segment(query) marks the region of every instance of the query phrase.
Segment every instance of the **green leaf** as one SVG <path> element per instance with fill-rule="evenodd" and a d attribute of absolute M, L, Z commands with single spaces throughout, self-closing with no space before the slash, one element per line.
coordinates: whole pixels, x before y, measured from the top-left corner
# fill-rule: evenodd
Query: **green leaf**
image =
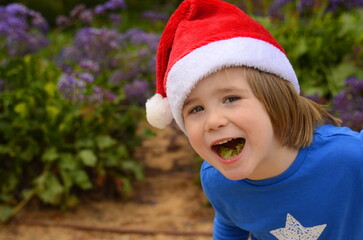
<path fill-rule="evenodd" d="M 63 185 L 66 191 L 69 191 L 70 190 L 74 183 L 73 179 L 73 175 L 70 173 L 72 172 L 66 169 L 61 169 L 60 171 L 60 175 L 62 179 Z"/>
<path fill-rule="evenodd" d="M 60 113 L 60 109 L 58 107 L 50 105 L 47 105 L 46 108 L 47 116 L 48 114 L 49 118 L 53 120 L 57 118 L 57 117 Z"/>
<path fill-rule="evenodd" d="M 9 207 L 11 206 L 5 205 L 0 205 L 0 222 L 4 223 L 10 219 L 12 217 L 13 213 L 13 208 Z"/>
<path fill-rule="evenodd" d="M 132 185 L 130 179 L 129 179 L 125 177 L 119 177 L 122 181 L 122 189 L 120 189 L 122 193 L 126 196 L 129 196 L 131 194 L 132 190 Z"/>
<path fill-rule="evenodd" d="M 97 157 L 96 156 L 92 150 L 81 150 L 78 154 L 79 157 L 85 166 L 89 166 L 92 167 L 96 165 L 97 161 Z"/>
<path fill-rule="evenodd" d="M 123 169 L 124 170 L 128 171 L 134 174 L 136 179 L 139 180 L 143 179 L 144 175 L 143 166 L 139 163 L 135 161 L 131 160 L 127 161 L 123 161 L 121 164 Z"/>
<path fill-rule="evenodd" d="M 0 154 L 4 154 L 12 152 L 11 151 L 11 150 L 8 146 L 4 145 L 0 145 Z"/>
<path fill-rule="evenodd" d="M 97 145 L 99 148 L 99 149 L 103 150 L 110 147 L 114 146 L 117 142 L 116 140 L 111 137 L 107 135 L 101 135 L 103 136 L 98 136 L 96 139 Z"/>
<path fill-rule="evenodd" d="M 156 133 L 149 128 L 147 128 L 145 127 L 142 132 L 142 136 L 146 138 L 146 139 L 150 139 L 156 136 Z"/>
<path fill-rule="evenodd" d="M 55 94 L 57 89 L 56 88 L 56 84 L 51 82 L 48 82 L 48 83 L 44 85 L 44 89 L 49 96 L 53 97 Z"/>
<path fill-rule="evenodd" d="M 59 156 L 56 148 L 55 147 L 51 147 L 47 149 L 46 149 L 42 156 L 42 160 L 45 162 L 52 162 L 58 158 Z"/>
<path fill-rule="evenodd" d="M 50 174 L 46 174 L 37 179 L 38 184 L 36 187 L 36 192 L 38 196 L 43 202 L 55 205 L 60 204 L 62 195 L 64 193 L 64 189 L 63 187 L 58 180 L 55 175 Z"/>
<path fill-rule="evenodd" d="M 77 170 L 79 171 L 73 171 L 72 173 L 72 177 L 75 183 L 84 190 L 86 190 L 92 188 L 92 184 L 86 172 L 82 170 Z"/>
<path fill-rule="evenodd" d="M 129 158 L 129 155 L 127 147 L 125 145 L 121 145 L 117 148 L 117 153 L 118 155 L 121 159 L 125 159 Z"/>
<path fill-rule="evenodd" d="M 69 153 L 65 153 L 60 156 L 59 165 L 59 167 L 62 169 L 73 170 L 77 169 L 78 165 L 78 163 L 73 155 Z"/>
<path fill-rule="evenodd" d="M 76 196 L 72 194 L 72 195 L 67 196 L 66 201 L 65 199 L 65 204 L 67 208 L 72 208 L 76 206 L 80 201 L 77 197 L 78 196 Z"/>
<path fill-rule="evenodd" d="M 307 45 L 307 43 L 305 39 L 304 38 L 300 38 L 297 43 L 295 47 L 295 50 L 290 54 L 294 54 L 294 57 L 297 58 L 298 58 L 305 54 L 309 49 Z"/>
<path fill-rule="evenodd" d="M 23 197 L 26 199 L 27 199 L 33 196 L 35 192 L 34 189 L 24 189 L 22 192 Z"/>
<path fill-rule="evenodd" d="M 92 148 L 94 145 L 94 143 L 92 139 L 86 138 L 84 139 L 80 139 L 77 141 L 76 142 L 76 147 L 81 148 Z"/>
<path fill-rule="evenodd" d="M 21 116 L 25 118 L 28 114 L 28 109 L 25 103 L 21 103 L 17 104 L 14 108 L 14 111 L 20 115 Z"/>

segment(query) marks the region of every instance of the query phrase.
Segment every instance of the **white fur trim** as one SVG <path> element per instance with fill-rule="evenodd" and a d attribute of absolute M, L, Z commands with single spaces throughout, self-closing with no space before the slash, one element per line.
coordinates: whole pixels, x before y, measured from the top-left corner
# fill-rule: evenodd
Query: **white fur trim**
<path fill-rule="evenodd" d="M 173 119 L 173 117 L 171 113 L 170 106 L 167 98 L 162 98 L 164 97 L 160 94 L 155 94 L 154 96 L 147 100 L 146 105 L 146 117 L 148 122 L 153 126 L 157 128 L 162 129 L 169 125 Z"/>
<path fill-rule="evenodd" d="M 300 91 L 298 81 L 294 70 L 285 54 L 273 45 L 264 41 L 252 38 L 242 37 L 235 38 L 213 42 L 196 49 L 175 63 L 169 71 L 167 79 L 167 94 L 174 119 L 181 129 L 185 132 L 181 111 L 186 98 L 199 80 L 225 67 L 234 66 L 246 66 L 256 68 L 263 71 L 275 74 L 286 80 L 290 81 L 298 93 Z"/>

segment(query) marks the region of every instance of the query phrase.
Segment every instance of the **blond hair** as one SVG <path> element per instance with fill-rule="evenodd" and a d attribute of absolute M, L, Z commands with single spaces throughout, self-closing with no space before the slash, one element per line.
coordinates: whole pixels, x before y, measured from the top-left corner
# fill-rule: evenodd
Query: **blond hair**
<path fill-rule="evenodd" d="M 341 120 L 331 115 L 325 107 L 309 99 L 299 95 L 290 82 L 287 81 L 275 75 L 251 68 L 247 67 L 238 67 L 242 69 L 254 95 L 257 97 L 264 106 L 270 118 L 275 133 L 278 139 L 281 140 L 282 145 L 294 148 L 298 148 L 305 147 L 311 144 L 315 128 L 324 124 L 329 123 L 338 126 L 341 124 Z"/>

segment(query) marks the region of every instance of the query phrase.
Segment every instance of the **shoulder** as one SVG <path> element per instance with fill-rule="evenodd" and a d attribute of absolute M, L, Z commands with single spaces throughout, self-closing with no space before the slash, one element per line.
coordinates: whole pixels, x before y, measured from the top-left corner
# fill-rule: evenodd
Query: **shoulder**
<path fill-rule="evenodd" d="M 347 127 L 338 127 L 330 125 L 325 125 L 316 129 L 314 135 L 314 143 L 319 144 L 319 143 L 324 144 L 330 144 L 343 147 L 355 147 L 359 149 L 363 150 L 363 131 L 360 132 L 354 131 Z"/>
<path fill-rule="evenodd" d="M 315 130 L 313 143 L 310 147 L 311 150 L 313 150 L 314 154 L 322 158 L 335 159 L 341 163 L 354 162 L 358 163 L 359 165 L 363 165 L 363 131 L 359 132 L 354 131 L 349 128 L 345 127 L 337 127 L 329 125 L 325 125 L 320 127 Z"/>

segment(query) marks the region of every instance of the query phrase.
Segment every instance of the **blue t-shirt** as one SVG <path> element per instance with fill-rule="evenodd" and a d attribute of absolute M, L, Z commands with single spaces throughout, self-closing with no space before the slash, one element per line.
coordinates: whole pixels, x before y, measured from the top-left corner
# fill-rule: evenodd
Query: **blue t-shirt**
<path fill-rule="evenodd" d="M 215 210 L 214 240 L 246 240 L 250 234 L 253 240 L 363 240 L 363 130 L 359 133 L 344 127 L 337 127 L 326 125 L 316 129 L 312 144 L 308 147 L 300 149 L 297 157 L 290 167 L 284 172 L 276 177 L 264 180 L 254 181 L 248 179 L 233 181 L 226 178 L 216 169 L 208 163 L 204 162 L 201 169 L 201 178 L 204 191 Z"/>

